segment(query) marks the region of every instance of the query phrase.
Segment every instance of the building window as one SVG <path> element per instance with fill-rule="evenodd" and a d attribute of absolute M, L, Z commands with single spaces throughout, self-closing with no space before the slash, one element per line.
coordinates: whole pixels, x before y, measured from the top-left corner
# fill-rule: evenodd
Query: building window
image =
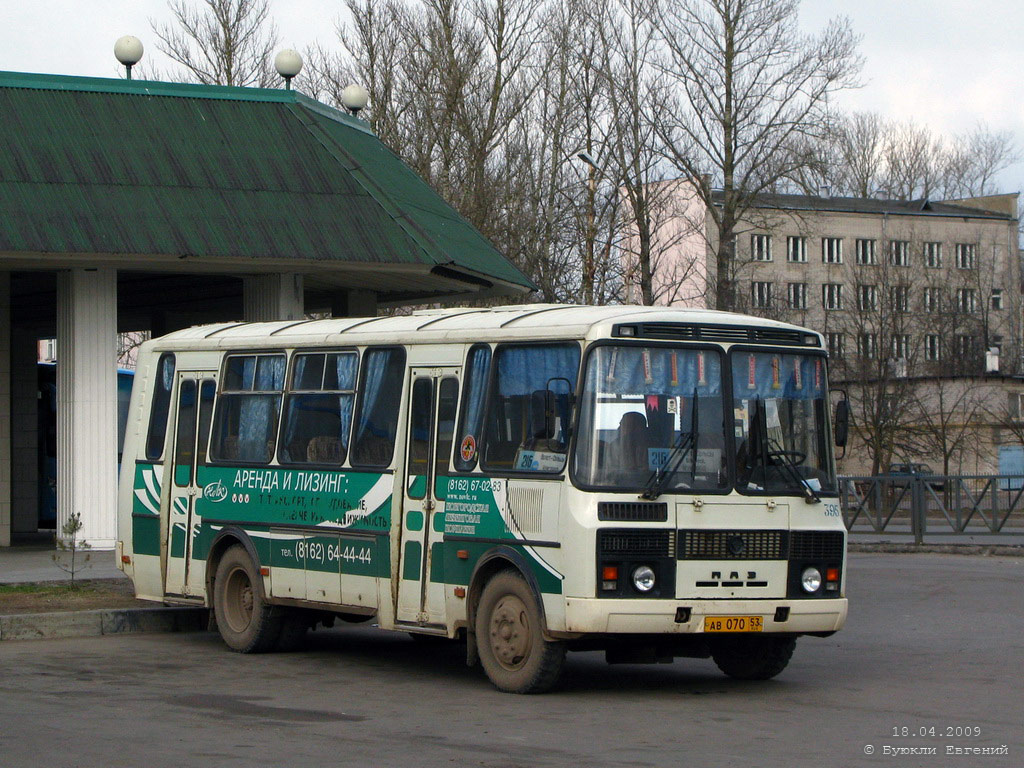
<path fill-rule="evenodd" d="M 858 285 L 858 309 L 862 311 L 869 310 L 873 310 L 877 309 L 877 289 L 875 285 Z"/>
<path fill-rule="evenodd" d="M 873 265 L 877 264 L 875 245 L 876 247 L 876 241 L 872 239 L 857 239 L 855 243 L 856 255 L 856 265 Z"/>
<path fill-rule="evenodd" d="M 956 246 L 956 266 L 960 269 L 975 269 L 975 255 L 976 249 L 974 244 L 958 243 Z"/>
<path fill-rule="evenodd" d="M 762 309 L 771 307 L 772 303 L 772 283 L 768 282 L 755 282 L 752 283 L 752 291 L 753 307 Z"/>
<path fill-rule="evenodd" d="M 763 261 L 765 262 L 772 261 L 771 242 L 770 236 L 766 234 L 754 234 L 750 236 L 751 246 L 751 260 L 756 261 Z"/>
<path fill-rule="evenodd" d="M 970 335 L 958 335 L 956 339 L 958 355 L 962 358 L 966 358 L 970 357 L 975 353 L 976 345 L 976 341 L 974 337 Z"/>
<path fill-rule="evenodd" d="M 941 358 L 941 353 L 940 336 L 937 334 L 927 334 L 925 337 L 925 356 L 928 361 L 939 361 Z"/>
<path fill-rule="evenodd" d="M 904 285 L 892 286 L 890 291 L 891 295 L 891 302 L 893 311 L 897 313 L 905 313 L 909 311 L 909 286 Z"/>
<path fill-rule="evenodd" d="M 891 343 L 892 357 L 895 359 L 907 359 L 910 346 L 910 334 L 894 334 L 891 338 Z"/>
<path fill-rule="evenodd" d="M 924 310 L 928 313 L 936 313 L 941 311 L 941 288 L 936 286 L 929 286 L 924 288 Z"/>
<path fill-rule="evenodd" d="M 822 238 L 822 263 L 842 264 L 842 239 L 835 237 Z"/>
<path fill-rule="evenodd" d="M 789 236 L 787 239 L 787 261 L 792 262 L 803 263 L 807 261 L 807 238 L 800 236 Z"/>
<path fill-rule="evenodd" d="M 956 290 L 956 302 L 957 310 L 962 313 L 973 313 L 976 309 L 976 291 L 972 288 L 961 288 Z"/>
<path fill-rule="evenodd" d="M 845 347 L 844 334 L 837 332 L 829 332 L 826 337 L 829 356 L 833 358 L 842 358 L 845 354 Z"/>
<path fill-rule="evenodd" d="M 876 334 L 870 333 L 860 333 L 857 337 L 857 353 L 860 357 L 872 359 L 876 356 L 877 344 L 877 338 Z"/>
<path fill-rule="evenodd" d="M 1002 289 L 993 288 L 991 293 L 990 302 L 990 306 L 992 310 L 1003 310 L 1003 302 Z"/>
<path fill-rule="evenodd" d="M 827 283 L 822 285 L 822 300 L 824 309 L 829 310 L 842 310 L 842 284 Z"/>
<path fill-rule="evenodd" d="M 807 307 L 807 283 L 788 283 L 788 302 L 791 309 L 805 310 Z"/>
<path fill-rule="evenodd" d="M 941 243 L 937 242 L 926 242 L 924 245 L 924 258 L 925 266 L 929 268 L 941 268 L 942 264 L 942 260 Z"/>
<path fill-rule="evenodd" d="M 909 266 L 909 256 L 910 242 L 901 240 L 895 240 L 890 242 L 890 263 L 894 266 L 899 266 L 904 267 Z"/>

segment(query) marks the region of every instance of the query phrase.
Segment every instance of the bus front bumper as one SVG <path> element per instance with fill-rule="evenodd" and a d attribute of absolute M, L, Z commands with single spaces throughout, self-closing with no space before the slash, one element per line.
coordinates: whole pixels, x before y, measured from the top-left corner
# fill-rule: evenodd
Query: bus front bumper
<path fill-rule="evenodd" d="M 829 599 L 693 600 L 593 599 L 567 597 L 565 601 L 565 631 L 570 633 L 603 634 L 635 633 L 640 634 L 705 633 L 705 618 L 761 617 L 760 630 L 766 633 L 790 633 L 801 634 L 834 632 L 845 624 L 849 604 L 846 598 Z"/>

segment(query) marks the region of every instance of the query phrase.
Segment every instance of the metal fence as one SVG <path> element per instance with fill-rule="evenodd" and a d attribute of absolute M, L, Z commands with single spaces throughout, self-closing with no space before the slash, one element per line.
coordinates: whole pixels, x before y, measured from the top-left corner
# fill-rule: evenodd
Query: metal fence
<path fill-rule="evenodd" d="M 850 533 L 871 533 L 913 536 L 915 543 L 921 544 L 925 536 L 1024 535 L 1024 475 L 880 475 L 866 477 L 840 476 L 840 500 L 844 521 Z"/>

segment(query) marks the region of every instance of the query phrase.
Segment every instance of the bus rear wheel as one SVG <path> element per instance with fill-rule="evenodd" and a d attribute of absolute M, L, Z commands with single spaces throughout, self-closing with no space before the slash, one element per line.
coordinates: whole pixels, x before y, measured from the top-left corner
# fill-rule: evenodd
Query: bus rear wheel
<path fill-rule="evenodd" d="M 234 546 L 227 550 L 218 565 L 215 578 L 213 604 L 218 629 L 225 643 L 233 650 L 243 653 L 256 653 L 270 651 L 276 646 L 281 634 L 281 614 L 264 600 L 257 568 L 243 546 Z"/>
<path fill-rule="evenodd" d="M 564 667 L 565 647 L 563 643 L 547 641 L 543 636 L 540 608 L 531 588 L 519 574 L 511 571 L 502 571 L 490 579 L 484 588 L 475 618 L 475 630 L 480 661 L 489 679 L 500 690 L 513 693 L 540 693 L 549 690 L 559 681 Z"/>
<path fill-rule="evenodd" d="M 767 680 L 773 678 L 784 670 L 791 658 L 795 649 L 796 637 L 744 636 L 737 636 L 728 638 L 721 638 L 711 649 L 712 657 L 719 669 L 727 675 L 736 679 L 747 680 Z"/>

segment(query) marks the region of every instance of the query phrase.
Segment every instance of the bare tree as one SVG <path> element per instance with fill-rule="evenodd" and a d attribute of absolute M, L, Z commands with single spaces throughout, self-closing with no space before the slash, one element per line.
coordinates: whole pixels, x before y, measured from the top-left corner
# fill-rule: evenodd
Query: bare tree
<path fill-rule="evenodd" d="M 273 73 L 271 59 L 278 40 L 277 28 L 269 18 L 269 0 L 204 0 L 197 6 L 185 0 L 171 0 L 168 5 L 174 20 L 168 23 L 150 20 L 150 25 L 158 40 L 158 48 L 183 68 L 187 79 L 206 84 L 270 87 L 277 78 Z"/>
<path fill-rule="evenodd" d="M 798 0 L 681 0 L 664 6 L 658 22 L 669 57 L 664 69 L 675 95 L 666 102 L 670 117 L 662 138 L 674 166 L 694 182 L 716 230 L 714 285 L 716 307 L 730 310 L 736 303 L 735 285 L 730 274 L 730 263 L 735 257 L 734 231 L 756 197 L 810 161 L 805 152 L 794 151 L 799 135 L 821 135 L 826 127 L 825 111 L 828 94 L 853 85 L 861 64 L 856 38 L 846 20 L 834 20 L 820 36 L 801 35 L 797 27 Z M 721 195 L 713 193 L 713 186 L 721 185 Z"/>
<path fill-rule="evenodd" d="M 939 377 L 920 383 L 914 405 L 914 427 L 919 445 L 923 454 L 940 458 L 942 462 L 942 475 L 960 474 L 962 468 L 959 461 L 963 454 L 973 447 L 972 440 L 977 433 L 977 420 L 984 412 L 984 401 L 971 379 Z"/>

